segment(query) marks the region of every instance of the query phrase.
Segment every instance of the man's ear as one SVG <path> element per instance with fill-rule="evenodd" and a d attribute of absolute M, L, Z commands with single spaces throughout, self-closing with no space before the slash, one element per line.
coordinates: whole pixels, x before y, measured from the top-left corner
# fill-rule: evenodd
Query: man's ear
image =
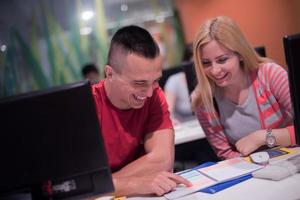
<path fill-rule="evenodd" d="M 105 74 L 106 78 L 111 79 L 112 78 L 113 70 L 111 66 L 107 65 L 105 67 Z"/>

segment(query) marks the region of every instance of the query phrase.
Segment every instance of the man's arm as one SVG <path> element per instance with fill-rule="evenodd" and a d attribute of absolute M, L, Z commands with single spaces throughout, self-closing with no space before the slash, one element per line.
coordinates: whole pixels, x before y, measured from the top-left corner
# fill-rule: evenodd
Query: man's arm
<path fill-rule="evenodd" d="M 152 133 L 147 134 L 144 142 L 144 146 L 146 154 L 138 159 L 129 164 L 113 175 L 120 177 L 129 176 L 147 173 L 152 173 L 162 171 L 172 171 L 173 167 L 174 157 L 174 131 L 171 129 L 162 129 L 164 130 L 159 130 Z"/>
<path fill-rule="evenodd" d="M 163 129 L 147 134 L 145 141 L 145 148 L 146 154 L 138 159 L 129 164 L 117 172 L 113 174 L 113 180 L 115 188 L 115 192 L 117 196 L 121 195 L 125 195 L 148 194 L 154 193 L 158 195 L 162 195 L 167 192 L 171 191 L 176 185 L 182 183 L 188 186 L 190 186 L 189 182 L 181 177 L 172 173 L 174 158 L 174 131 L 171 129 Z"/>

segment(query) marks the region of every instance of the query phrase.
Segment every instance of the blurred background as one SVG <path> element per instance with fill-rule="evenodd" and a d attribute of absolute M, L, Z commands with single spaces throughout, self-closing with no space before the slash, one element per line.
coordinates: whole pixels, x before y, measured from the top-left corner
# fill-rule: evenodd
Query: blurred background
<path fill-rule="evenodd" d="M 111 37 L 117 29 L 123 26 L 132 24 L 141 26 L 149 30 L 158 43 L 164 58 L 164 69 L 170 68 L 180 63 L 185 45 L 191 43 L 201 23 L 206 19 L 220 15 L 227 15 L 235 20 L 254 47 L 265 46 L 267 56 L 271 58 L 283 66 L 285 66 L 284 54 L 282 42 L 283 35 L 300 33 L 300 0 L 254 0 L 250 1 L 242 0 L 28 0 L 24 1 L 18 0 L 0 0 L 0 98 L 26 92 L 64 84 L 82 80 L 81 69 L 87 63 L 95 63 L 98 67 L 101 76 L 103 79 L 103 67 L 105 66 L 108 48 Z"/>

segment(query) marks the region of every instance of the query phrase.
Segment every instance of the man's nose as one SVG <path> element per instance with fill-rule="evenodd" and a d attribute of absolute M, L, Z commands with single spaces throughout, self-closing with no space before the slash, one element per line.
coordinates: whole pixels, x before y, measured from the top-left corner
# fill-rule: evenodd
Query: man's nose
<path fill-rule="evenodd" d="M 155 83 L 151 84 L 147 89 L 147 93 L 146 91 L 147 97 L 151 97 L 153 94 L 154 88 L 155 90 L 158 86 L 158 83 Z"/>

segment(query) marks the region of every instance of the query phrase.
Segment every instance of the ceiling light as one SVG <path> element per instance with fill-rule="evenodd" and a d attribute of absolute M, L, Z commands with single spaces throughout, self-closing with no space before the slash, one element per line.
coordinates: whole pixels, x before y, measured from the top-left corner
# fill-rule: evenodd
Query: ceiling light
<path fill-rule="evenodd" d="M 7 46 L 5 45 L 1 45 L 0 50 L 3 52 L 5 52 L 7 48 Z"/>
<path fill-rule="evenodd" d="M 92 11 L 83 11 L 81 15 L 81 18 L 86 21 L 89 20 L 94 17 L 94 12 Z"/>
<path fill-rule="evenodd" d="M 121 11 L 126 12 L 128 9 L 128 5 L 126 4 L 121 4 Z"/>

